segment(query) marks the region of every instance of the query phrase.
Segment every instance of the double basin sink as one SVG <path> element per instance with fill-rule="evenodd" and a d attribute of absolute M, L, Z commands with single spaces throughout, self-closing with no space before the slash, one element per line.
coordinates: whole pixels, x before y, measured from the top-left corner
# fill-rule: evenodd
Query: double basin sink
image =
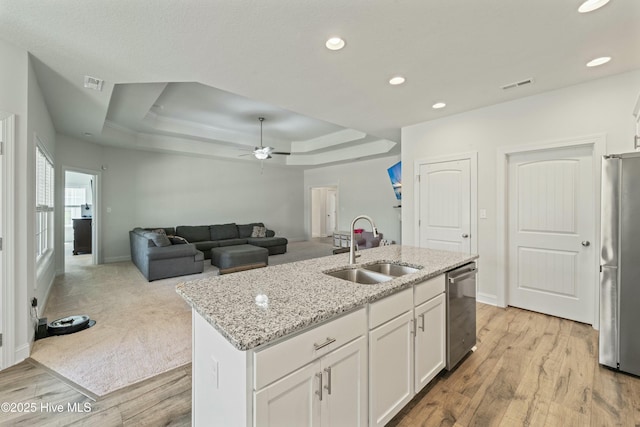
<path fill-rule="evenodd" d="M 381 262 L 355 268 L 348 268 L 324 273 L 330 276 L 361 284 L 377 284 L 392 280 L 397 277 L 416 272 L 420 269 L 394 263 L 385 262 Z"/>

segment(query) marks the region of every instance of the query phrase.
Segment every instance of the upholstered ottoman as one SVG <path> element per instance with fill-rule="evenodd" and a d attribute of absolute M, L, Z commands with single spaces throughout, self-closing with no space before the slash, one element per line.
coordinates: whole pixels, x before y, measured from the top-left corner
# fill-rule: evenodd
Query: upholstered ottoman
<path fill-rule="evenodd" d="M 211 264 L 219 268 L 221 274 L 230 273 L 254 268 L 265 267 L 268 263 L 268 259 L 269 253 L 268 249 L 246 244 L 240 245 L 211 248 Z"/>

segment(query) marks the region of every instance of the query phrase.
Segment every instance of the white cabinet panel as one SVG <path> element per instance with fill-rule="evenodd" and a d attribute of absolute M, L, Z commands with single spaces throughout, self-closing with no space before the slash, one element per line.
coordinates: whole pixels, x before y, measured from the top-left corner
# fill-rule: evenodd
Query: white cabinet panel
<path fill-rule="evenodd" d="M 320 402 L 318 393 L 320 389 L 320 363 L 316 362 L 302 368 L 274 383 L 255 393 L 255 426 L 260 427 L 266 426 L 270 427 L 293 426 L 320 426 Z"/>
<path fill-rule="evenodd" d="M 410 311 L 380 326 L 369 333 L 370 388 L 370 426 L 383 426 L 407 404 L 413 398 L 413 337 L 412 333 L 413 317 L 414 312 Z"/>
<path fill-rule="evenodd" d="M 363 427 L 367 425 L 368 392 L 367 383 L 367 337 L 363 336 L 322 358 L 321 366 L 324 377 L 323 388 L 324 396 L 322 402 L 321 418 L 323 426 L 332 427 Z"/>
<path fill-rule="evenodd" d="M 416 327 L 415 340 L 415 393 L 417 393 L 433 379 L 445 366 L 445 353 L 446 349 L 445 324 L 446 320 L 445 309 L 445 295 L 441 294 L 415 308 Z"/>

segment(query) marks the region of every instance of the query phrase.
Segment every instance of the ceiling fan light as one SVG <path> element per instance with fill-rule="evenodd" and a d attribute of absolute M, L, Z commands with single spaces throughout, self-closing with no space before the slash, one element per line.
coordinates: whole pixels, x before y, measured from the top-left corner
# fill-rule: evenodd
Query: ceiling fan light
<path fill-rule="evenodd" d="M 254 152 L 254 157 L 255 155 L 256 159 L 263 160 L 267 159 L 270 157 L 268 152 L 262 151 L 258 151 Z"/>

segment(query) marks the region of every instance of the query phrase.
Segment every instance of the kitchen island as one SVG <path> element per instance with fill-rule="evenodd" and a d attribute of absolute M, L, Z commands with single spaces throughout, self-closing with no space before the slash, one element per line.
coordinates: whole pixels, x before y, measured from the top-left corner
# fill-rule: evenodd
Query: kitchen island
<path fill-rule="evenodd" d="M 435 359 L 439 359 L 444 350 L 444 273 L 474 260 L 478 256 L 404 246 L 386 246 L 362 251 L 358 266 L 387 262 L 419 268 L 417 272 L 398 277 L 383 283 L 368 285 L 351 282 L 324 274 L 348 267 L 348 253 L 197 280 L 179 284 L 176 290 L 193 308 L 193 419 L 195 425 L 272 425 L 298 423 L 309 425 L 319 422 L 325 424 L 382 425 L 414 395 L 414 342 L 418 337 L 417 320 L 420 316 L 422 332 L 431 328 L 437 341 Z M 387 358 L 381 337 L 394 337 L 385 348 L 397 351 L 407 363 L 406 372 L 412 390 L 402 390 L 402 399 L 397 402 L 370 390 L 376 382 L 375 368 Z M 439 362 L 427 373 L 430 380 L 445 364 Z M 338 402 L 347 402 L 342 409 Z M 379 380 L 386 381 L 384 373 Z"/>

